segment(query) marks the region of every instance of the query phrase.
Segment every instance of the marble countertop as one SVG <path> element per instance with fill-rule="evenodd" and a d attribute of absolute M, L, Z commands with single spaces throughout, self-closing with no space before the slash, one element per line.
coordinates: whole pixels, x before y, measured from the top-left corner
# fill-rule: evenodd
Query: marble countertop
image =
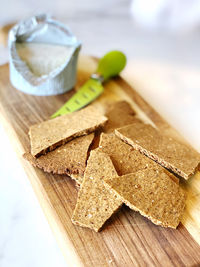
<path fill-rule="evenodd" d="M 196 33 L 188 33 L 172 35 L 164 32 L 149 32 L 136 26 L 129 13 L 130 0 L 122 0 L 105 0 L 96 2 L 89 0 L 83 2 L 58 0 L 53 4 L 45 0 L 41 1 L 40 6 L 32 1 L 19 0 L 16 8 L 9 8 L 14 4 L 14 0 L 10 0 L 8 5 L 9 13 L 0 11 L 0 24 L 17 20 L 23 16 L 27 16 L 36 12 L 44 11 L 47 6 L 47 11 L 54 12 L 55 16 L 69 25 L 73 31 L 83 43 L 82 53 L 100 56 L 112 49 L 120 49 L 125 52 L 128 58 L 128 64 L 123 75 L 148 102 L 179 131 L 200 152 L 200 107 L 199 103 L 200 95 L 200 60 L 199 56 L 200 35 Z M 25 267 L 66 266 L 66 262 L 59 248 L 22 167 L 19 162 L 3 127 L 0 125 L 0 171 L 1 184 L 0 191 L 0 267 Z M 6 51 L 0 46 L 0 62 L 5 62 L 7 58 Z"/>

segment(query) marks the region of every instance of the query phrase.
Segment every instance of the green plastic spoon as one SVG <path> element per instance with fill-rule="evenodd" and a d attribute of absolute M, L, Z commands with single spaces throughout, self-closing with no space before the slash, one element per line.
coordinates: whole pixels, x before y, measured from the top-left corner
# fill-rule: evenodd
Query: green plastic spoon
<path fill-rule="evenodd" d="M 87 105 L 94 100 L 100 95 L 103 93 L 104 89 L 102 85 L 102 83 L 115 76 L 119 74 L 124 68 L 126 64 L 126 57 L 122 52 L 118 51 L 111 51 L 105 55 L 99 61 L 96 73 L 92 74 L 89 80 L 70 98 L 58 111 L 54 113 L 51 117 L 52 118 L 76 111 Z"/>

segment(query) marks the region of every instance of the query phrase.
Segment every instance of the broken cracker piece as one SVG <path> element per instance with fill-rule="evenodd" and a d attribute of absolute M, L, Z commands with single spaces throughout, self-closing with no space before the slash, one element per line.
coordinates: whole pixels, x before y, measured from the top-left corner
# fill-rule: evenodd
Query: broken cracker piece
<path fill-rule="evenodd" d="M 73 177 L 79 184 L 81 184 L 83 177 L 86 165 L 87 155 L 89 147 L 91 144 L 94 137 L 94 133 L 89 135 L 76 138 L 54 150 L 48 153 L 37 158 L 33 157 L 30 153 L 25 153 L 24 158 L 26 159 L 34 166 L 44 170 L 46 172 L 51 172 L 55 174 L 66 174 Z"/>
<path fill-rule="evenodd" d="M 119 128 L 126 125 L 131 124 L 137 120 L 140 120 L 135 117 L 136 114 L 134 110 L 133 110 L 128 102 L 124 101 L 119 101 L 115 103 L 114 103 L 106 113 L 105 115 L 108 119 L 108 121 L 103 128 L 103 132 L 109 133 L 114 131 L 114 129 Z"/>
<path fill-rule="evenodd" d="M 193 148 L 186 144 L 181 143 L 181 142 L 170 137 L 162 134 L 159 130 L 157 130 L 150 125 L 142 123 L 136 122 L 134 124 L 126 126 L 122 128 L 115 130 L 116 135 L 121 139 L 153 160 L 154 160 L 160 164 L 164 167 L 172 171 L 182 177 L 187 179 L 195 173 L 198 168 L 200 161 L 200 154 L 193 149 Z"/>
<path fill-rule="evenodd" d="M 182 188 L 171 180 L 169 176 L 167 171 L 163 169 L 151 168 L 153 169 L 144 169 L 134 173 L 118 177 L 105 178 L 104 182 L 114 195 L 118 196 L 124 203 L 132 209 L 140 212 L 140 214 L 146 217 L 151 220 L 155 224 L 160 225 L 166 227 L 176 228 L 179 223 L 185 207 L 186 194 Z"/>
<path fill-rule="evenodd" d="M 72 218 L 72 222 L 77 225 L 90 228 L 97 232 L 101 229 L 103 225 L 111 216 L 122 204 L 122 202 L 117 196 L 113 196 L 111 192 L 104 185 L 103 180 L 108 177 L 116 177 L 117 174 L 111 160 L 108 155 L 105 154 L 96 150 L 90 152 L 90 156 L 88 160 L 83 182 L 79 191 L 78 196 L 77 203 Z"/>
<path fill-rule="evenodd" d="M 55 149 L 55 148 L 64 144 L 76 137 L 88 134 L 94 131 L 98 128 L 106 123 L 107 119 L 106 117 L 100 114 L 98 110 L 91 106 L 85 108 L 78 111 L 48 120 L 30 127 L 29 134 L 31 145 L 31 154 L 36 157 L 46 153 Z"/>
<path fill-rule="evenodd" d="M 122 175 L 135 172 L 139 170 L 158 167 L 156 168 L 163 168 L 152 160 L 142 154 L 129 145 L 125 143 L 118 138 L 116 137 L 114 133 L 106 134 L 102 133 L 100 137 L 100 139 L 99 150 L 109 155 L 118 173 L 118 175 Z M 169 174 L 172 180 L 176 182 L 177 183 L 179 183 L 179 179 L 172 174 Z"/>

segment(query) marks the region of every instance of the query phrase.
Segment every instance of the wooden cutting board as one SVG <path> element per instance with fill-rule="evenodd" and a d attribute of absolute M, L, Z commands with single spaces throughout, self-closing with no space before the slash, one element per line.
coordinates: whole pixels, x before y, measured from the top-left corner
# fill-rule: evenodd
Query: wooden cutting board
<path fill-rule="evenodd" d="M 68 266 L 165 266 L 200 266 L 200 210 L 199 206 L 200 202 L 200 174 L 198 173 L 192 178 L 188 182 L 182 181 L 182 185 L 188 192 L 188 196 L 186 209 L 183 220 L 177 230 L 167 229 L 154 225 L 136 212 L 132 211 L 125 206 L 106 223 L 106 225 L 100 233 L 96 233 L 88 229 L 75 226 L 71 223 L 71 216 L 76 203 L 77 191 L 75 184 L 69 177 L 47 174 L 40 170 L 33 167 L 22 158 L 22 154 L 30 149 L 28 134 L 28 130 L 31 125 L 46 119 L 60 107 L 75 91 L 72 91 L 63 95 L 56 96 L 40 97 L 27 95 L 13 88 L 9 81 L 9 69 L 7 64 L 0 67 L 0 121 L 5 127 L 12 143 L 18 155 L 49 222 L 57 240 L 66 258 Z M 154 124 L 162 131 L 168 134 L 182 139 L 182 137 L 169 126 L 151 106 L 147 104 L 133 88 L 128 83 L 120 77 L 108 82 L 105 86 L 105 93 L 94 103 L 103 109 L 112 102 L 123 99 L 127 100 L 142 119 Z M 78 77 L 77 88 L 87 80 L 89 76 L 95 69 L 98 61 L 93 58 L 85 56 L 81 56 L 78 66 Z"/>

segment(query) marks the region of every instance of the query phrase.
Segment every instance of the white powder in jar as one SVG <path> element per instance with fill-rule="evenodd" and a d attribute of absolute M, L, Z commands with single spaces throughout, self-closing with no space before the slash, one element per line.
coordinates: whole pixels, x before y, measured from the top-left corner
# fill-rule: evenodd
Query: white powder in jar
<path fill-rule="evenodd" d="M 42 43 L 16 43 L 16 46 L 17 52 L 20 58 L 25 62 L 27 66 L 30 70 L 35 76 L 40 77 L 44 75 L 49 75 L 51 72 L 60 67 L 66 62 L 67 58 L 72 56 L 73 51 L 73 47 L 71 46 L 67 46 L 57 45 Z"/>

